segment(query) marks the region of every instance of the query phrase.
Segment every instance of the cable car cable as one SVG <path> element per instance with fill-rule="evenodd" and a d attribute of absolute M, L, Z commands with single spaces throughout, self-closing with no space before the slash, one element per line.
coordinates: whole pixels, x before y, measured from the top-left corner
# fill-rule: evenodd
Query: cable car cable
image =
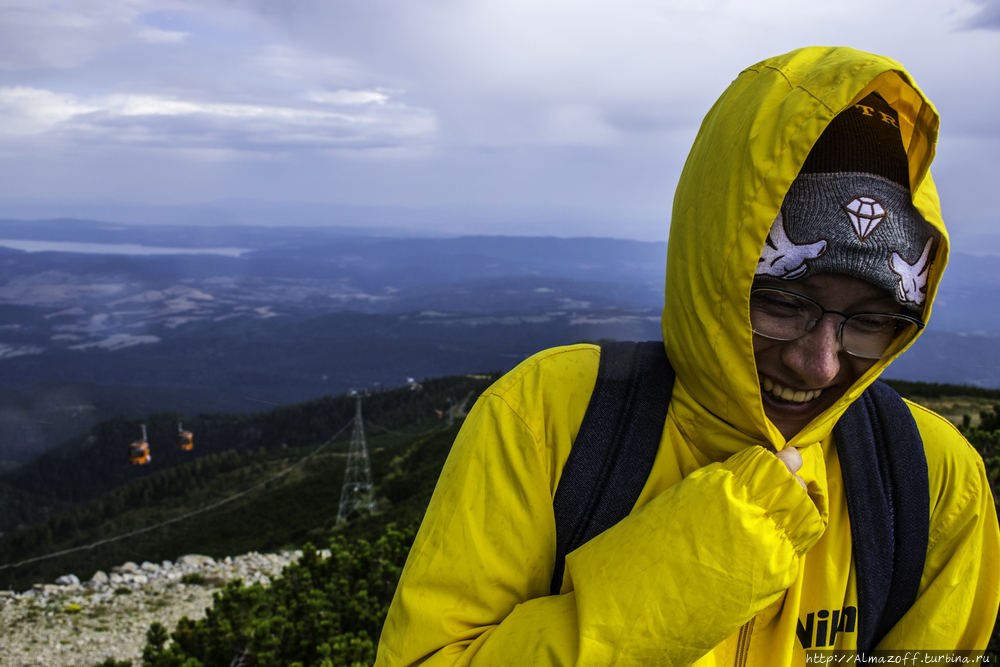
<path fill-rule="evenodd" d="M 418 437 L 448 428 L 444 426 L 437 426 L 429 430 L 418 433 L 410 433 L 396 430 L 392 430 L 374 423 L 366 419 L 365 418 L 365 423 L 380 429 L 390 434 L 395 434 L 410 437 Z"/>
<path fill-rule="evenodd" d="M 113 542 L 156 529 L 169 524 L 175 523 L 218 507 L 248 494 L 258 489 L 277 478 L 290 472 L 317 454 L 338 437 L 350 426 L 355 422 L 352 418 L 343 428 L 312 452 L 300 460 L 265 480 L 243 491 L 209 505 L 180 516 L 169 519 L 154 525 L 134 530 L 124 534 L 96 541 L 90 544 L 71 548 L 48 554 L 27 559 L 14 563 L 0 564 L 0 570 L 15 568 L 35 562 L 84 550 L 88 550 L 104 544 Z"/>

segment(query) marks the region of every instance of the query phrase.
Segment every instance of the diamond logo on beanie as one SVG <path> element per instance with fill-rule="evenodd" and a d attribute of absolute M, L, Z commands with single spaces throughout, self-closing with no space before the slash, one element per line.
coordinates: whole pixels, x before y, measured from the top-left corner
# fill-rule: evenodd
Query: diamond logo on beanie
<path fill-rule="evenodd" d="M 843 206 L 858 237 L 861 241 L 865 241 L 886 216 L 886 209 L 878 200 L 867 196 L 860 196 L 853 199 Z"/>

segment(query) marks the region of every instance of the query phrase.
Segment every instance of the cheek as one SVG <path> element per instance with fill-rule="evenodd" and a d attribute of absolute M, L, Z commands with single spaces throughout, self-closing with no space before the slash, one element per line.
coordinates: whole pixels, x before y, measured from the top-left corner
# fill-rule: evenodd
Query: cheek
<path fill-rule="evenodd" d="M 879 360 L 869 360 L 848 356 L 848 366 L 852 375 L 849 382 L 852 384 L 876 364 Z"/>
<path fill-rule="evenodd" d="M 762 376 L 780 377 L 783 374 L 781 369 L 783 365 L 781 358 L 782 343 L 766 339 L 761 339 L 755 335 L 753 344 L 755 367 L 759 381 Z"/>
<path fill-rule="evenodd" d="M 771 340 L 757 335 L 752 335 L 752 347 L 754 352 L 755 358 L 764 353 L 775 345 L 776 341 Z"/>

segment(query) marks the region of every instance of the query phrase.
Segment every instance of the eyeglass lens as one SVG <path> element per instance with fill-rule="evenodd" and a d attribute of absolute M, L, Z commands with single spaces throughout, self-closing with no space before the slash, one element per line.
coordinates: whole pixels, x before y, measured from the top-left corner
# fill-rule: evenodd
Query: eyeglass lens
<path fill-rule="evenodd" d="M 750 300 L 751 323 L 754 333 L 771 339 L 787 341 L 802 337 L 815 327 L 824 314 L 823 307 L 806 297 L 775 289 L 759 288 L 752 292 Z M 891 356 L 912 340 L 919 328 L 916 323 L 907 318 L 887 313 L 860 313 L 849 316 L 840 327 L 841 344 L 847 352 L 856 356 L 876 359 Z"/>

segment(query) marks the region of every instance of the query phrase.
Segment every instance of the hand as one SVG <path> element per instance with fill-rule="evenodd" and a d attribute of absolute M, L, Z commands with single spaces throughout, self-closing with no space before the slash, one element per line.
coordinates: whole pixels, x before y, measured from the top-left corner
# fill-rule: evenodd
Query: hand
<path fill-rule="evenodd" d="M 778 452 L 772 451 L 778 459 L 782 461 L 804 489 L 808 489 L 806 483 L 796 473 L 803 465 L 803 460 L 798 450 L 793 447 L 788 447 Z"/>

